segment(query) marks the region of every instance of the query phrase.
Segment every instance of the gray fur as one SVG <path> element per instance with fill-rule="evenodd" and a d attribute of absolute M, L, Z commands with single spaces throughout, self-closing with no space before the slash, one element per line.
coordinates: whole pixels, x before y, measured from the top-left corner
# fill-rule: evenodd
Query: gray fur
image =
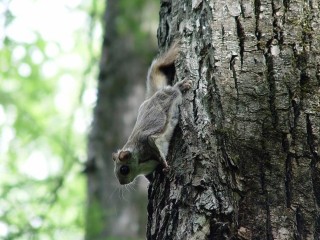
<path fill-rule="evenodd" d="M 140 106 L 136 123 L 130 136 L 123 148 L 113 155 L 113 159 L 115 163 L 115 172 L 120 184 L 127 184 L 133 181 L 136 176 L 143 174 L 150 174 L 160 163 L 164 170 L 168 170 L 169 166 L 166 160 L 170 141 L 175 128 L 178 122 L 179 114 L 179 106 L 182 101 L 182 93 L 191 88 L 191 81 L 183 81 L 179 82 L 173 86 L 162 87 L 167 85 L 167 80 L 158 68 L 173 63 L 177 54 L 176 44 L 168 50 L 170 51 L 154 61 L 151 66 L 147 82 L 147 87 L 148 91 L 152 91 L 147 94 L 147 98 Z M 120 155 L 121 152 L 129 152 L 128 157 L 120 159 L 124 154 Z M 125 166 L 127 173 L 123 174 Z"/>

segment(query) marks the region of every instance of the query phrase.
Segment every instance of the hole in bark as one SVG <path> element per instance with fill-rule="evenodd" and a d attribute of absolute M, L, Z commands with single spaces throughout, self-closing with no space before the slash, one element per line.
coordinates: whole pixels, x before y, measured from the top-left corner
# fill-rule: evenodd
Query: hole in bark
<path fill-rule="evenodd" d="M 310 81 L 310 77 L 307 75 L 305 71 L 302 71 L 300 75 L 300 86 L 304 86 Z"/>

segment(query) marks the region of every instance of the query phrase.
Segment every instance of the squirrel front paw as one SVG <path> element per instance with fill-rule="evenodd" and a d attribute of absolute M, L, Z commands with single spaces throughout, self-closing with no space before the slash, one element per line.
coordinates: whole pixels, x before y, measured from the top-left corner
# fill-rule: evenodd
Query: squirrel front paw
<path fill-rule="evenodd" d="M 192 85 L 192 81 L 190 80 L 183 80 L 181 81 L 175 84 L 177 85 L 174 86 L 177 86 L 181 92 L 184 92 L 190 89 L 191 89 Z"/>

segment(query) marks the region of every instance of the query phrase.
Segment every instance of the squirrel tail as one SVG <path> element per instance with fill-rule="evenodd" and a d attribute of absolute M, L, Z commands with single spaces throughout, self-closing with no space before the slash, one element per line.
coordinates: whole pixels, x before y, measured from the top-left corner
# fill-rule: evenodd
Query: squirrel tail
<path fill-rule="evenodd" d="M 174 63 L 179 53 L 179 43 L 180 42 L 176 41 L 171 46 L 168 51 L 161 55 L 153 61 L 150 68 L 149 68 L 147 80 L 147 94 L 146 98 L 148 98 L 152 96 L 155 92 L 163 88 L 169 84 L 169 77 L 173 78 L 174 76 L 174 69 L 175 71 Z"/>

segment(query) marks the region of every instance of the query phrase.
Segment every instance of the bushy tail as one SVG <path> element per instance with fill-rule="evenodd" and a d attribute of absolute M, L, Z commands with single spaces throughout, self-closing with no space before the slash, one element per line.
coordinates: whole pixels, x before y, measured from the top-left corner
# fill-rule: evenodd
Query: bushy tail
<path fill-rule="evenodd" d="M 179 53 L 179 43 L 180 42 L 176 41 L 171 46 L 168 51 L 161 55 L 153 61 L 150 68 L 149 68 L 147 80 L 147 94 L 146 98 L 148 98 L 152 96 L 155 92 L 163 88 L 169 84 L 169 81 L 170 75 L 174 75 L 174 62 L 176 59 Z"/>

